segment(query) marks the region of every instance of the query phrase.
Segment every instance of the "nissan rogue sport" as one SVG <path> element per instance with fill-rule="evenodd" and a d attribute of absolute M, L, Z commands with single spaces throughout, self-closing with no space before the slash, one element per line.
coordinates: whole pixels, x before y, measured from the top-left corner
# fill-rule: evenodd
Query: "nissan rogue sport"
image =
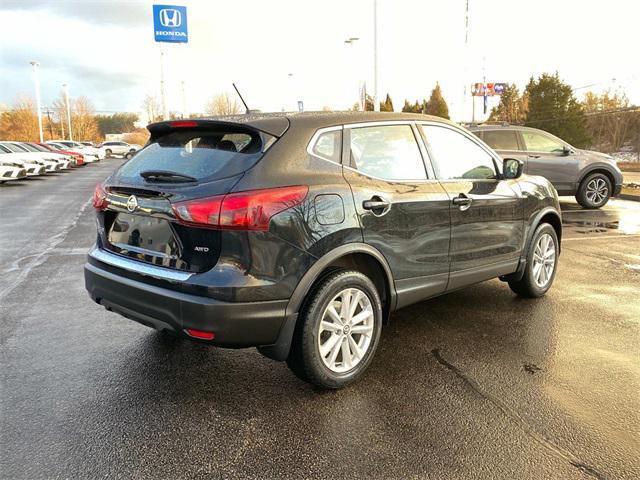
<path fill-rule="evenodd" d="M 85 267 L 86 288 L 94 301 L 108 309 L 145 325 L 211 345 L 236 348 L 256 346 L 266 357 L 286 361 L 297 376 L 324 388 L 340 388 L 360 377 L 373 359 L 383 327 L 393 310 L 498 276 L 519 296 L 540 297 L 552 286 L 560 254 L 561 220 L 556 190 L 545 178 L 522 175 L 523 163 L 516 159 L 503 159 L 478 138 L 450 122 L 424 115 L 367 112 L 252 115 L 155 123 L 148 127 L 151 137 L 146 146 L 95 189 L 93 204 L 97 213 L 97 240 Z"/>

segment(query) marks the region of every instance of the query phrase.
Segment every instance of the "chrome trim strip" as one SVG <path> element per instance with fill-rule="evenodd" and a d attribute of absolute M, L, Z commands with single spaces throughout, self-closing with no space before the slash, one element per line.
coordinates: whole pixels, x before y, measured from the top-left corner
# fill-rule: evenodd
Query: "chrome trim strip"
<path fill-rule="evenodd" d="M 164 280 L 177 281 L 186 281 L 194 274 L 185 272 L 177 271 L 171 269 L 144 264 L 144 263 L 105 251 L 96 247 L 89 252 L 89 256 L 104 263 L 136 273 Z"/>

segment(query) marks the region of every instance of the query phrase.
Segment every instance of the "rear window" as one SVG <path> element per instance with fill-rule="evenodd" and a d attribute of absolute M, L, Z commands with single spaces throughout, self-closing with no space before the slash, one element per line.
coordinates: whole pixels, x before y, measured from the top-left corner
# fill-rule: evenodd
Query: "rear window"
<path fill-rule="evenodd" d="M 208 130 L 198 129 L 187 130 L 179 129 L 155 138 L 119 169 L 114 177 L 118 181 L 135 184 L 150 183 L 142 178 L 140 173 L 151 170 L 169 171 L 196 178 L 199 181 L 208 181 L 232 176 L 242 172 L 253 166 L 262 156 L 267 146 L 271 144 L 272 137 L 251 131 Z"/>
<path fill-rule="evenodd" d="M 485 132 L 484 130 L 482 138 L 485 142 L 495 150 L 519 150 L 517 136 L 517 132 L 513 130 L 490 130 Z"/>

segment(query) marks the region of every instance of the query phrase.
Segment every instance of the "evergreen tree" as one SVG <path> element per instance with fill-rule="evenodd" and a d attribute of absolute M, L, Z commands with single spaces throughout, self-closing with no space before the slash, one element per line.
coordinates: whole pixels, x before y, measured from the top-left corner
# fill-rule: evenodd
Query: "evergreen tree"
<path fill-rule="evenodd" d="M 389 94 L 387 94 L 384 102 L 380 102 L 380 111 L 383 112 L 393 112 L 394 110 L 393 104 L 391 98 Z"/>
<path fill-rule="evenodd" d="M 547 131 L 559 137 L 577 147 L 584 147 L 589 145 L 590 141 L 587 131 L 583 107 L 574 96 L 570 85 L 564 83 L 556 71 L 555 75 L 543 74 L 536 80 L 531 78 L 525 90 L 529 102 L 525 125 Z"/>
<path fill-rule="evenodd" d="M 500 121 L 515 124 L 522 124 L 526 119 L 528 99 L 526 94 L 521 96 L 515 84 L 508 84 L 501 95 L 499 104 L 492 109 L 489 119 L 491 121 Z"/>
<path fill-rule="evenodd" d="M 444 118 L 449 119 L 448 107 L 442 95 L 441 89 L 438 82 L 435 87 L 432 91 L 429 99 L 424 108 L 424 113 Z"/>

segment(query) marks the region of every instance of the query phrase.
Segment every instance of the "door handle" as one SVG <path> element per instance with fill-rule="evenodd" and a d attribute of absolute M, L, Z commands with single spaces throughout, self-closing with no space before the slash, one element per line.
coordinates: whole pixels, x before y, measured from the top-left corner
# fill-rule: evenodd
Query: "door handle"
<path fill-rule="evenodd" d="M 363 209 L 367 210 L 371 210 L 375 215 L 381 215 L 385 213 L 389 209 L 391 204 L 385 200 L 378 196 L 373 196 L 371 199 L 363 201 L 362 205 Z"/>
<path fill-rule="evenodd" d="M 453 198 L 452 203 L 457 206 L 458 206 L 461 211 L 467 210 L 471 205 L 473 199 L 468 197 L 462 193 L 457 196 L 457 197 Z"/>
<path fill-rule="evenodd" d="M 529 153 L 528 158 L 539 158 L 542 156 L 540 155 L 536 155 L 530 154 Z"/>

